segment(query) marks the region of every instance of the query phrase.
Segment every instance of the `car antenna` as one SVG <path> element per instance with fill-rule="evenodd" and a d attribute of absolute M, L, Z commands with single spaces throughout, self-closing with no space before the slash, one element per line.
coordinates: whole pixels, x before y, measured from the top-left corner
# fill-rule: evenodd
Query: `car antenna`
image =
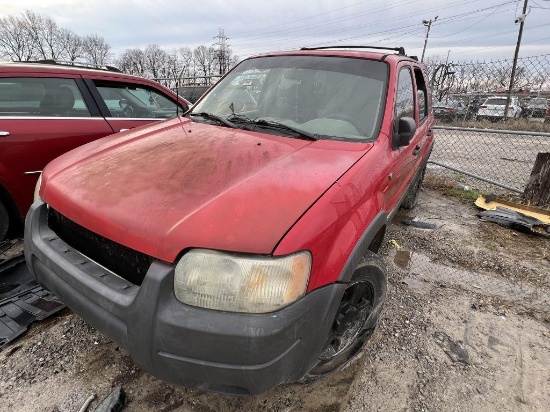
<path fill-rule="evenodd" d="M 176 95 L 177 99 L 176 106 L 176 115 L 179 119 L 179 83 L 177 78 L 176 80 Z"/>

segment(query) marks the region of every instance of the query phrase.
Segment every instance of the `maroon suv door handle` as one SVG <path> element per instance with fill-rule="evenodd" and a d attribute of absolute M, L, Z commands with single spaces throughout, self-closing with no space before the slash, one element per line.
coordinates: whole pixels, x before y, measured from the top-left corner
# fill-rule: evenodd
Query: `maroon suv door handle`
<path fill-rule="evenodd" d="M 10 136 L 10 132 L 6 131 L 0 131 L 0 137 L 5 137 Z"/>
<path fill-rule="evenodd" d="M 421 147 L 417 145 L 413 151 L 413 155 L 415 156 L 419 154 L 421 149 Z"/>

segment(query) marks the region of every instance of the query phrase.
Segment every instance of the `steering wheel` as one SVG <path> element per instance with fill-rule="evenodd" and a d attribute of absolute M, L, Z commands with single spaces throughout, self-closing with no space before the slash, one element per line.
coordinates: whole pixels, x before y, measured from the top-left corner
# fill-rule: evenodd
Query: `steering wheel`
<path fill-rule="evenodd" d="M 123 110 L 123 117 L 127 117 L 129 118 L 134 117 L 134 108 L 129 103 Z"/>
<path fill-rule="evenodd" d="M 348 115 L 343 113 L 333 113 L 326 116 L 325 117 L 325 118 L 330 119 L 341 120 L 349 123 L 358 131 L 362 130 L 361 129 L 359 125 L 358 125 L 355 119 Z"/>

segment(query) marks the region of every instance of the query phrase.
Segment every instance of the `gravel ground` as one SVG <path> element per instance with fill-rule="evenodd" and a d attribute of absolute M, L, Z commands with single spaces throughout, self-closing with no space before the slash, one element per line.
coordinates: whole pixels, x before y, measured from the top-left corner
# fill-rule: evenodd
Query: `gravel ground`
<path fill-rule="evenodd" d="M 550 404 L 550 251 L 548 238 L 518 233 L 477 219 L 475 206 L 424 188 L 416 210 L 400 212 L 389 229 L 381 252 L 389 269 L 388 297 L 379 326 L 360 359 L 341 372 L 314 384 L 285 384 L 257 397 L 231 397 L 169 385 L 139 370 L 126 352 L 105 338 L 68 310 L 35 325 L 26 335 L 4 348 L 0 355 L 0 411 L 78 411 L 92 392 L 102 399 L 117 385 L 122 384 L 128 395 L 127 411 L 447 411 L 544 411 Z M 405 219 L 415 219 L 437 225 L 435 230 L 421 229 L 400 224 Z M 99 404 L 95 399 L 89 411 Z"/>

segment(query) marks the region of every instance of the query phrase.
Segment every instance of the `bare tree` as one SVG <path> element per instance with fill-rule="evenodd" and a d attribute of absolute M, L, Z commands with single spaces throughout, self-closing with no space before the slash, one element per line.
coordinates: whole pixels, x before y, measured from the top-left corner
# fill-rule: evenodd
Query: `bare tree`
<path fill-rule="evenodd" d="M 0 56 L 15 61 L 28 61 L 33 59 L 33 50 L 32 41 L 22 19 L 14 16 L 8 16 L 4 18 L 0 18 Z"/>
<path fill-rule="evenodd" d="M 178 73 L 178 77 L 191 77 L 194 73 L 194 58 L 193 53 L 189 47 L 180 47 L 177 51 L 178 60 L 180 64 L 180 73 Z"/>
<path fill-rule="evenodd" d="M 137 48 L 127 49 L 121 54 L 120 58 L 116 60 L 115 64 L 124 72 L 135 75 L 142 76 L 146 76 L 146 67 L 145 54 L 141 49 Z"/>
<path fill-rule="evenodd" d="M 181 73 L 183 70 L 183 64 L 180 58 L 177 50 L 172 50 L 166 53 L 165 72 L 165 76 L 168 80 L 163 84 L 168 87 L 175 88 Z"/>
<path fill-rule="evenodd" d="M 160 46 L 156 45 L 150 45 L 146 47 L 144 52 L 145 56 L 146 68 L 148 73 L 150 77 L 155 78 L 165 77 L 165 66 L 167 59 L 167 53 Z"/>
<path fill-rule="evenodd" d="M 200 75 L 206 76 L 210 76 L 214 74 L 214 69 L 216 54 L 216 50 L 212 47 L 207 47 L 203 45 L 194 49 L 193 53 L 196 66 Z"/>
<path fill-rule="evenodd" d="M 82 41 L 83 55 L 90 63 L 102 65 L 107 64 L 110 60 L 110 45 L 106 42 L 104 38 L 96 34 L 85 36 Z"/>
<path fill-rule="evenodd" d="M 70 30 L 66 29 L 60 29 L 61 42 L 63 47 L 64 57 L 65 58 L 70 61 L 75 61 L 83 56 L 84 54 L 82 37 L 78 35 Z"/>
<path fill-rule="evenodd" d="M 56 22 L 51 17 L 38 14 L 30 10 L 26 10 L 23 14 L 22 21 L 33 46 L 36 57 L 40 59 L 51 59 L 56 60 L 61 58 L 63 53 L 63 45 L 61 39 L 61 32 Z"/>

